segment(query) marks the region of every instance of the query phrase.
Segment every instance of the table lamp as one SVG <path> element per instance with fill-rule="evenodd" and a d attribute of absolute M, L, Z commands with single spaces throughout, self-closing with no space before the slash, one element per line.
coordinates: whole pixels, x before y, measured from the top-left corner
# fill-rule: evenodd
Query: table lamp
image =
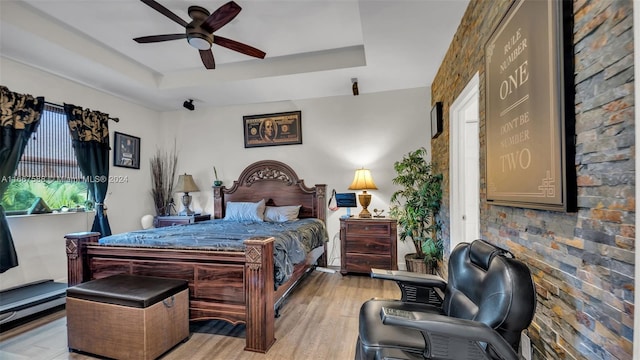
<path fill-rule="evenodd" d="M 361 218 L 372 218 L 371 213 L 367 209 L 371 201 L 371 195 L 365 190 L 378 190 L 373 180 L 369 169 L 360 168 L 356 170 L 353 182 L 348 189 L 353 190 L 363 190 L 363 192 L 357 196 L 360 204 L 363 208 L 358 216 Z"/>
<path fill-rule="evenodd" d="M 179 176 L 175 192 L 183 192 L 182 203 L 184 207 L 183 211 L 180 212 L 179 215 L 194 215 L 194 212 L 190 208 L 192 198 L 189 194 L 189 192 L 198 192 L 199 190 L 192 177 L 192 175 L 184 174 Z"/>

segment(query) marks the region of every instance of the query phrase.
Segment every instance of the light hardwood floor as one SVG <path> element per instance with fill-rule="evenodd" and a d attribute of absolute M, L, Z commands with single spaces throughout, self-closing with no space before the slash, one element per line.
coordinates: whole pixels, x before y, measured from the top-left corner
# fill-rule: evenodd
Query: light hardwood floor
<path fill-rule="evenodd" d="M 179 345 L 161 357 L 166 360 L 199 359 L 233 359 L 246 360 L 269 359 L 329 359 L 348 360 L 354 358 L 358 327 L 358 314 L 361 303 L 373 297 L 400 298 L 400 292 L 394 282 L 377 280 L 366 276 L 333 274 L 315 271 L 290 295 L 275 325 L 276 342 L 266 355 L 243 351 L 245 343 L 244 325 L 233 326 L 219 321 L 195 322 L 191 324 L 191 336 L 189 340 Z M 0 360 L 24 360 L 95 359 L 85 354 L 69 353 L 67 347 L 66 320 L 64 311 L 60 311 L 38 320 L 15 328 L 0 334 Z"/>

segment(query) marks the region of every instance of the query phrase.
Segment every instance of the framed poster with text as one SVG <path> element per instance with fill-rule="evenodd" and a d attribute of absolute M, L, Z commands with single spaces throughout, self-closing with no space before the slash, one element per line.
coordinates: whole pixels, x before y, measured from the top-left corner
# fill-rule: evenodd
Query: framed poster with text
<path fill-rule="evenodd" d="M 486 159 L 487 199 L 491 204 L 561 211 L 574 211 L 576 206 L 576 191 L 574 129 L 573 51 L 571 38 L 572 22 L 571 8 L 562 8 L 571 2 L 550 0 L 517 0 L 508 11 L 485 46 L 486 78 L 486 118 L 487 154 Z"/>

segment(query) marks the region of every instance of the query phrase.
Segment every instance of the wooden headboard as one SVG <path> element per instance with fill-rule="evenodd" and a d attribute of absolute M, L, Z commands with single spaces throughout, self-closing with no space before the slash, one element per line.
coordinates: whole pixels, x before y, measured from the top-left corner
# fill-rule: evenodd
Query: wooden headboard
<path fill-rule="evenodd" d="M 301 205 L 299 218 L 318 218 L 326 222 L 326 184 L 317 184 L 313 187 L 308 187 L 304 184 L 304 180 L 300 179 L 292 168 L 281 162 L 273 160 L 262 160 L 254 163 L 245 168 L 230 188 L 213 186 L 214 204 L 214 218 L 219 219 L 224 217 L 225 213 L 226 203 L 230 201 L 237 202 L 257 202 L 264 198 L 269 206 Z"/>

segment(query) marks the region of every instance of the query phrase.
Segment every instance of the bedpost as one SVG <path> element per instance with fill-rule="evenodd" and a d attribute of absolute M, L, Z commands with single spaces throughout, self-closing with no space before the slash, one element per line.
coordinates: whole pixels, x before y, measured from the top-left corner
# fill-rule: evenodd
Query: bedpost
<path fill-rule="evenodd" d="M 315 184 L 317 202 L 316 207 L 317 216 L 316 217 L 326 223 L 326 184 Z"/>
<path fill-rule="evenodd" d="M 316 205 L 317 218 L 322 220 L 326 225 L 326 210 L 327 206 L 326 201 L 326 184 L 315 184 L 317 204 Z M 326 267 L 328 263 L 328 257 L 327 244 L 325 244 L 324 249 L 323 255 L 319 258 L 317 262 L 318 266 L 322 267 Z"/>
<path fill-rule="evenodd" d="M 68 285 L 71 286 L 79 284 L 90 280 L 89 277 L 89 271 L 86 256 L 86 245 L 89 243 L 97 243 L 100 233 L 98 232 L 79 232 L 65 235 L 68 273 Z"/>
<path fill-rule="evenodd" d="M 222 186 L 213 186 L 214 208 L 214 219 L 218 219 L 223 218 L 223 213 L 224 201 L 222 189 Z"/>
<path fill-rule="evenodd" d="M 245 254 L 246 258 L 245 268 L 246 284 L 246 345 L 245 350 L 266 353 L 275 341 L 274 324 L 275 320 L 274 299 L 274 266 L 273 253 L 274 237 L 257 237 L 243 241 L 246 246 Z"/>

